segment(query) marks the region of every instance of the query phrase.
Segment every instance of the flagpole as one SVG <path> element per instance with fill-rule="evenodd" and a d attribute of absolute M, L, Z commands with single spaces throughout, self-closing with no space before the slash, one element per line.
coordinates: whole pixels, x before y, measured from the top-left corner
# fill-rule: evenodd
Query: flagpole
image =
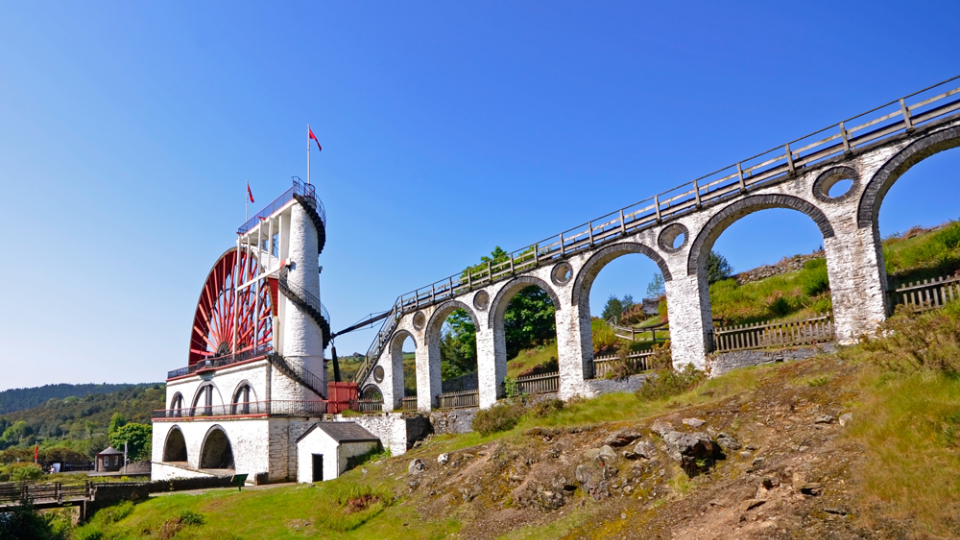
<path fill-rule="evenodd" d="M 310 177 L 310 139 L 309 135 L 311 131 L 310 132 L 310 127 L 308 123 L 308 136 L 307 140 L 308 152 L 308 173 L 307 184 L 309 185 L 311 184 Z"/>
<path fill-rule="evenodd" d="M 247 193 L 244 194 L 245 204 L 245 224 L 248 220 L 248 216 L 249 194 L 249 183 L 247 180 Z"/>

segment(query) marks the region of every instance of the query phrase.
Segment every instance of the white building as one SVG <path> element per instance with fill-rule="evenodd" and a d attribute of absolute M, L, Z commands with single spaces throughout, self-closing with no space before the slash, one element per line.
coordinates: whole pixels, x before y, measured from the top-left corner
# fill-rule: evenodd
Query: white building
<path fill-rule="evenodd" d="M 318 257 L 325 242 L 325 216 L 312 186 L 295 181 L 293 187 L 239 229 L 236 246 L 226 251 L 212 267 L 200 295 L 192 327 L 187 366 L 167 373 L 167 408 L 153 415 L 153 479 L 244 473 L 257 482 L 292 480 L 298 476 L 297 440 L 321 419 L 326 410 L 326 371 L 322 354 L 330 338 L 329 318 L 320 302 Z"/>
<path fill-rule="evenodd" d="M 296 441 L 298 460 L 297 479 L 301 484 L 334 479 L 351 467 L 351 458 L 355 458 L 377 450 L 382 446 L 379 438 L 354 422 L 319 422 L 314 424 L 302 435 Z"/>

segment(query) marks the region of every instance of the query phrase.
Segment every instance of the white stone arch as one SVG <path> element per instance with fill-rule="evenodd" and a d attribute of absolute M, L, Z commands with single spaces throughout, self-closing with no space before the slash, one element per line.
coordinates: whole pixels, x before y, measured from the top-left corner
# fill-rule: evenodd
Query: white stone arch
<path fill-rule="evenodd" d="M 403 345 L 408 337 L 413 341 L 415 352 L 418 348 L 418 341 L 416 336 L 408 330 L 402 328 L 397 330 L 391 338 L 389 349 L 389 355 L 392 372 L 395 382 L 399 376 L 399 394 L 400 398 L 404 397 L 403 370 Z"/>
<path fill-rule="evenodd" d="M 187 447 L 185 437 L 181 429 L 178 425 L 174 425 L 167 432 L 164 442 L 162 457 L 162 462 L 188 462 Z"/>
<path fill-rule="evenodd" d="M 199 457 L 199 468 L 204 469 L 234 469 L 235 465 L 233 450 L 233 446 L 225 429 L 220 424 L 215 424 L 209 428 L 204 436 Z"/>
<path fill-rule="evenodd" d="M 172 397 L 169 405 L 169 409 L 173 411 L 183 409 L 184 398 L 181 392 L 177 391 Z"/>
<path fill-rule="evenodd" d="M 373 395 L 375 391 L 375 393 L 380 395 L 382 400 L 383 392 L 377 384 L 368 384 L 359 392 L 360 399 L 364 400 L 369 399 L 374 399 Z"/>
<path fill-rule="evenodd" d="M 222 406 L 224 401 L 215 383 L 211 381 L 206 381 L 198 386 L 191 401 L 191 409 L 194 415 L 212 415 L 213 407 Z"/>
<path fill-rule="evenodd" d="M 237 384 L 231 396 L 231 414 L 249 414 L 257 412 L 261 410 L 257 405 L 259 401 L 255 390 L 253 386 L 248 380 L 245 379 Z"/>
<path fill-rule="evenodd" d="M 448 300 L 435 307 L 425 326 L 423 331 L 424 337 L 427 347 L 427 361 L 432 371 L 435 365 L 438 375 L 440 372 L 439 367 L 441 362 L 440 343 L 442 327 L 447 317 L 454 311 L 458 309 L 463 309 L 468 313 L 474 325 L 479 332 L 480 327 L 478 319 L 473 308 L 465 303 L 458 300 Z"/>
<path fill-rule="evenodd" d="M 591 254 L 581 267 L 574 280 L 571 295 L 572 303 L 579 319 L 581 351 L 585 368 L 590 367 L 593 359 L 593 350 L 590 303 L 590 295 L 594 282 L 601 271 L 611 262 L 623 256 L 631 254 L 640 254 L 645 256 L 657 265 L 666 282 L 672 281 L 672 276 L 670 270 L 665 260 L 657 250 L 635 240 L 622 242 L 604 247 Z M 592 378 L 593 374 L 589 369 L 583 369 L 583 378 Z M 690 241 L 688 236 L 686 242 Z"/>
<path fill-rule="evenodd" d="M 860 198 L 857 210 L 857 224 L 859 228 L 873 227 L 876 231 L 878 224 L 879 211 L 886 193 L 899 178 L 911 168 L 932 155 L 960 146 L 960 126 L 952 126 L 926 135 L 916 140 L 908 145 L 891 157 L 875 172 L 867 183 Z"/>

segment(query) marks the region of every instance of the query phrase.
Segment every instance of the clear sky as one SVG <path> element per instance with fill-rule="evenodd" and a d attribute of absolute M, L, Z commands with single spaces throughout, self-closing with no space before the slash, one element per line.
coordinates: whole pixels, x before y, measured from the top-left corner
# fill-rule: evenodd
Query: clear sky
<path fill-rule="evenodd" d="M 391 305 L 397 295 L 455 273 L 499 245 L 510 251 L 960 73 L 959 2 L 759 2 L 730 9 L 728 2 L 547 2 L 5 2 L 0 5 L 0 201 L 8 233 L 0 273 L 5 292 L 0 301 L 0 389 L 56 383 L 156 381 L 186 363 L 190 324 L 204 277 L 244 219 L 244 183 L 249 180 L 259 208 L 288 188 L 291 175 L 306 176 L 305 125 L 311 124 L 325 148 L 313 161 L 313 180 L 327 209 L 329 239 L 323 255 L 322 296 L 337 329 Z M 880 218 L 883 234 L 957 218 L 960 150 L 936 156 L 905 175 L 888 196 Z M 715 246 L 740 270 L 815 249 L 823 242 L 809 218 L 787 211 L 764 211 L 731 226 Z M 618 260 L 601 273 L 591 297 L 595 313 L 609 294 L 642 296 L 656 267 L 639 255 Z M 373 330 L 337 339 L 340 355 L 367 349 Z"/>

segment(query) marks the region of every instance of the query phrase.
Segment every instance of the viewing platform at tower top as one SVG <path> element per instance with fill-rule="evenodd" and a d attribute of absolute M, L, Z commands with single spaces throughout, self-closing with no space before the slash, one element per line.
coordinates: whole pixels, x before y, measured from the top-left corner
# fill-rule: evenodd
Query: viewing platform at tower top
<path fill-rule="evenodd" d="M 302 182 L 299 177 L 293 176 L 293 186 L 290 188 L 239 227 L 237 231 L 237 235 L 244 235 L 252 230 L 262 221 L 266 219 L 282 209 L 298 196 L 313 201 L 316 206 L 316 210 L 324 224 L 326 223 L 325 211 L 321 201 L 316 196 L 316 189 L 314 185 Z"/>

